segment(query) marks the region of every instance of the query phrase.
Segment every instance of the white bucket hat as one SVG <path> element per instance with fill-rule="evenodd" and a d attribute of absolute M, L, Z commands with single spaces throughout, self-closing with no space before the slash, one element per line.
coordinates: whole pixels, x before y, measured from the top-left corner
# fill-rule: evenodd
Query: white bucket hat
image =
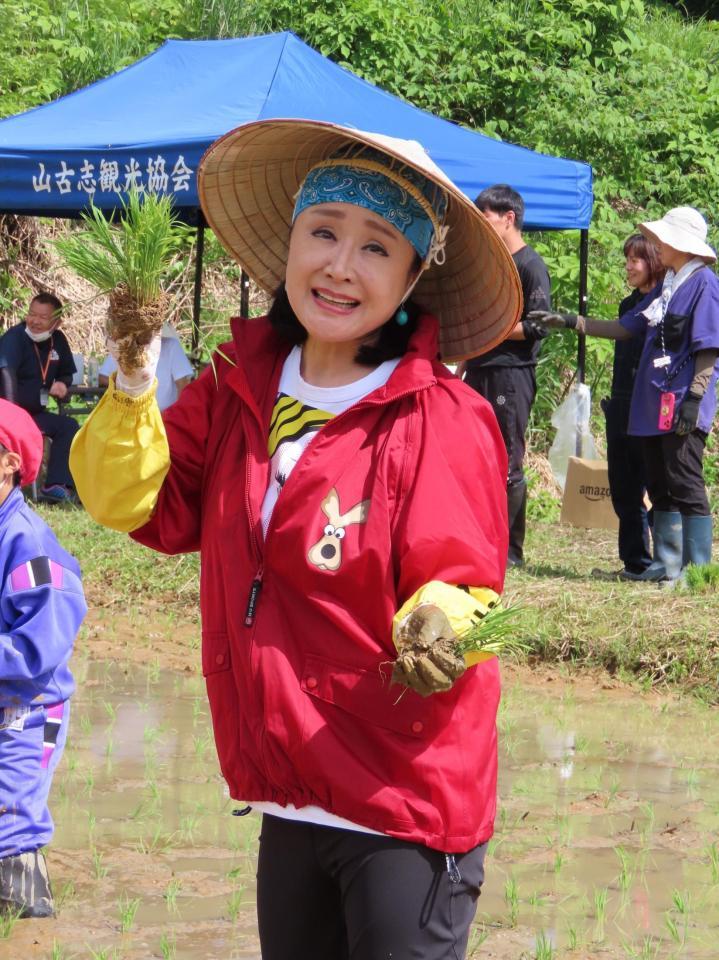
<path fill-rule="evenodd" d="M 662 242 L 678 251 L 699 257 L 710 263 L 715 262 L 717 258 L 714 250 L 706 243 L 707 225 L 703 216 L 693 207 L 684 206 L 670 209 L 660 220 L 638 224 L 638 229 L 651 240 Z"/>
<path fill-rule="evenodd" d="M 441 359 L 449 362 L 479 355 L 505 339 L 522 314 L 522 292 L 518 274 L 507 248 L 477 208 L 430 158 L 419 143 L 352 129 L 320 121 L 283 119 L 247 122 L 210 145 L 198 170 L 198 189 L 204 216 L 222 245 L 266 292 L 273 293 L 285 276 L 291 224 L 297 191 L 310 169 L 334 155 L 349 144 L 364 144 L 411 168 L 440 188 L 448 200 L 443 225 L 446 238 L 445 256 L 423 272 L 416 286 L 416 301 L 439 318 Z"/>

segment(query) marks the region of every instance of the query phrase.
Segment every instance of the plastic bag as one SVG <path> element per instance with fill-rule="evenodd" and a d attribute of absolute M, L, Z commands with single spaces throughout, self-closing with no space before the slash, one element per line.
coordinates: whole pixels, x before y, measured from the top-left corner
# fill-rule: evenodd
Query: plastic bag
<path fill-rule="evenodd" d="M 564 491 L 569 457 L 573 456 L 596 460 L 596 447 L 589 428 L 591 405 L 591 394 L 587 384 L 580 383 L 572 386 L 563 402 L 558 406 L 552 415 L 551 423 L 558 430 L 549 452 L 549 461 L 555 480 Z"/>

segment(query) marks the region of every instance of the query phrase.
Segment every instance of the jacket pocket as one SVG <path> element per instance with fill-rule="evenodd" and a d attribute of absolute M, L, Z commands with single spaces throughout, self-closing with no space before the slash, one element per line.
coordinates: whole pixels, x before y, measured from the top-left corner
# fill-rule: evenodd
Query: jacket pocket
<path fill-rule="evenodd" d="M 375 671 L 363 670 L 329 661 L 315 656 L 308 656 L 305 661 L 301 682 L 301 689 L 310 696 L 333 706 L 376 727 L 380 727 L 413 739 L 426 739 L 431 729 L 434 712 L 432 698 L 424 699 L 402 686 L 390 685 L 391 663 L 384 664 Z"/>
<path fill-rule="evenodd" d="M 691 315 L 681 315 L 668 312 L 665 316 L 663 325 L 664 331 L 663 335 L 665 348 L 670 351 L 675 352 L 679 350 L 687 337 L 688 329 L 691 319 Z M 655 336 L 655 345 L 660 349 L 662 344 L 661 328 Z"/>
<path fill-rule="evenodd" d="M 202 632 L 202 672 L 205 677 L 219 672 L 228 670 L 231 664 L 228 635 L 223 632 Z"/>

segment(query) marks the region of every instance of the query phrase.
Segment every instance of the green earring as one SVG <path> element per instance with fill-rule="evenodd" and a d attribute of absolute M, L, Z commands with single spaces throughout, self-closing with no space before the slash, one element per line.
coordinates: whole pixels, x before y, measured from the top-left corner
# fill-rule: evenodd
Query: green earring
<path fill-rule="evenodd" d="M 395 315 L 395 321 L 399 327 L 404 326 L 408 323 L 409 317 L 404 305 L 401 305 L 397 311 Z"/>

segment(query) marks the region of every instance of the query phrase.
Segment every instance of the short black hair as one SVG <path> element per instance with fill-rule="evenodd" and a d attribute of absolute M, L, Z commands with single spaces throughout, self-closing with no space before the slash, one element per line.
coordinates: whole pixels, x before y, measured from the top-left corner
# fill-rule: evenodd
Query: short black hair
<path fill-rule="evenodd" d="M 47 292 L 41 292 L 32 297 L 31 303 L 36 302 L 45 305 L 51 305 L 53 308 L 53 312 L 58 313 L 62 311 L 63 307 L 62 301 L 58 297 L 51 293 Z"/>
<path fill-rule="evenodd" d="M 13 475 L 13 486 L 16 487 L 20 485 L 20 471 L 16 471 Z M 0 454 L 7 453 L 11 452 L 2 444 L 0 444 Z"/>
<path fill-rule="evenodd" d="M 520 231 L 523 226 L 525 210 L 525 206 L 522 196 L 508 184 L 495 184 L 482 191 L 476 198 L 474 203 L 482 211 L 489 209 L 496 213 L 501 214 L 513 211 L 515 215 L 515 225 Z"/>
<path fill-rule="evenodd" d="M 397 324 L 394 315 L 380 327 L 373 342 L 361 344 L 354 359 L 357 364 L 373 367 L 385 361 L 403 356 L 407 351 L 410 339 L 416 329 L 418 319 L 423 311 L 411 298 L 403 305 L 408 315 L 408 322 L 402 326 Z M 307 338 L 307 332 L 295 314 L 290 304 L 283 281 L 276 289 L 273 302 L 267 316 L 270 323 L 277 334 L 286 342 L 294 346 L 304 343 Z"/>

